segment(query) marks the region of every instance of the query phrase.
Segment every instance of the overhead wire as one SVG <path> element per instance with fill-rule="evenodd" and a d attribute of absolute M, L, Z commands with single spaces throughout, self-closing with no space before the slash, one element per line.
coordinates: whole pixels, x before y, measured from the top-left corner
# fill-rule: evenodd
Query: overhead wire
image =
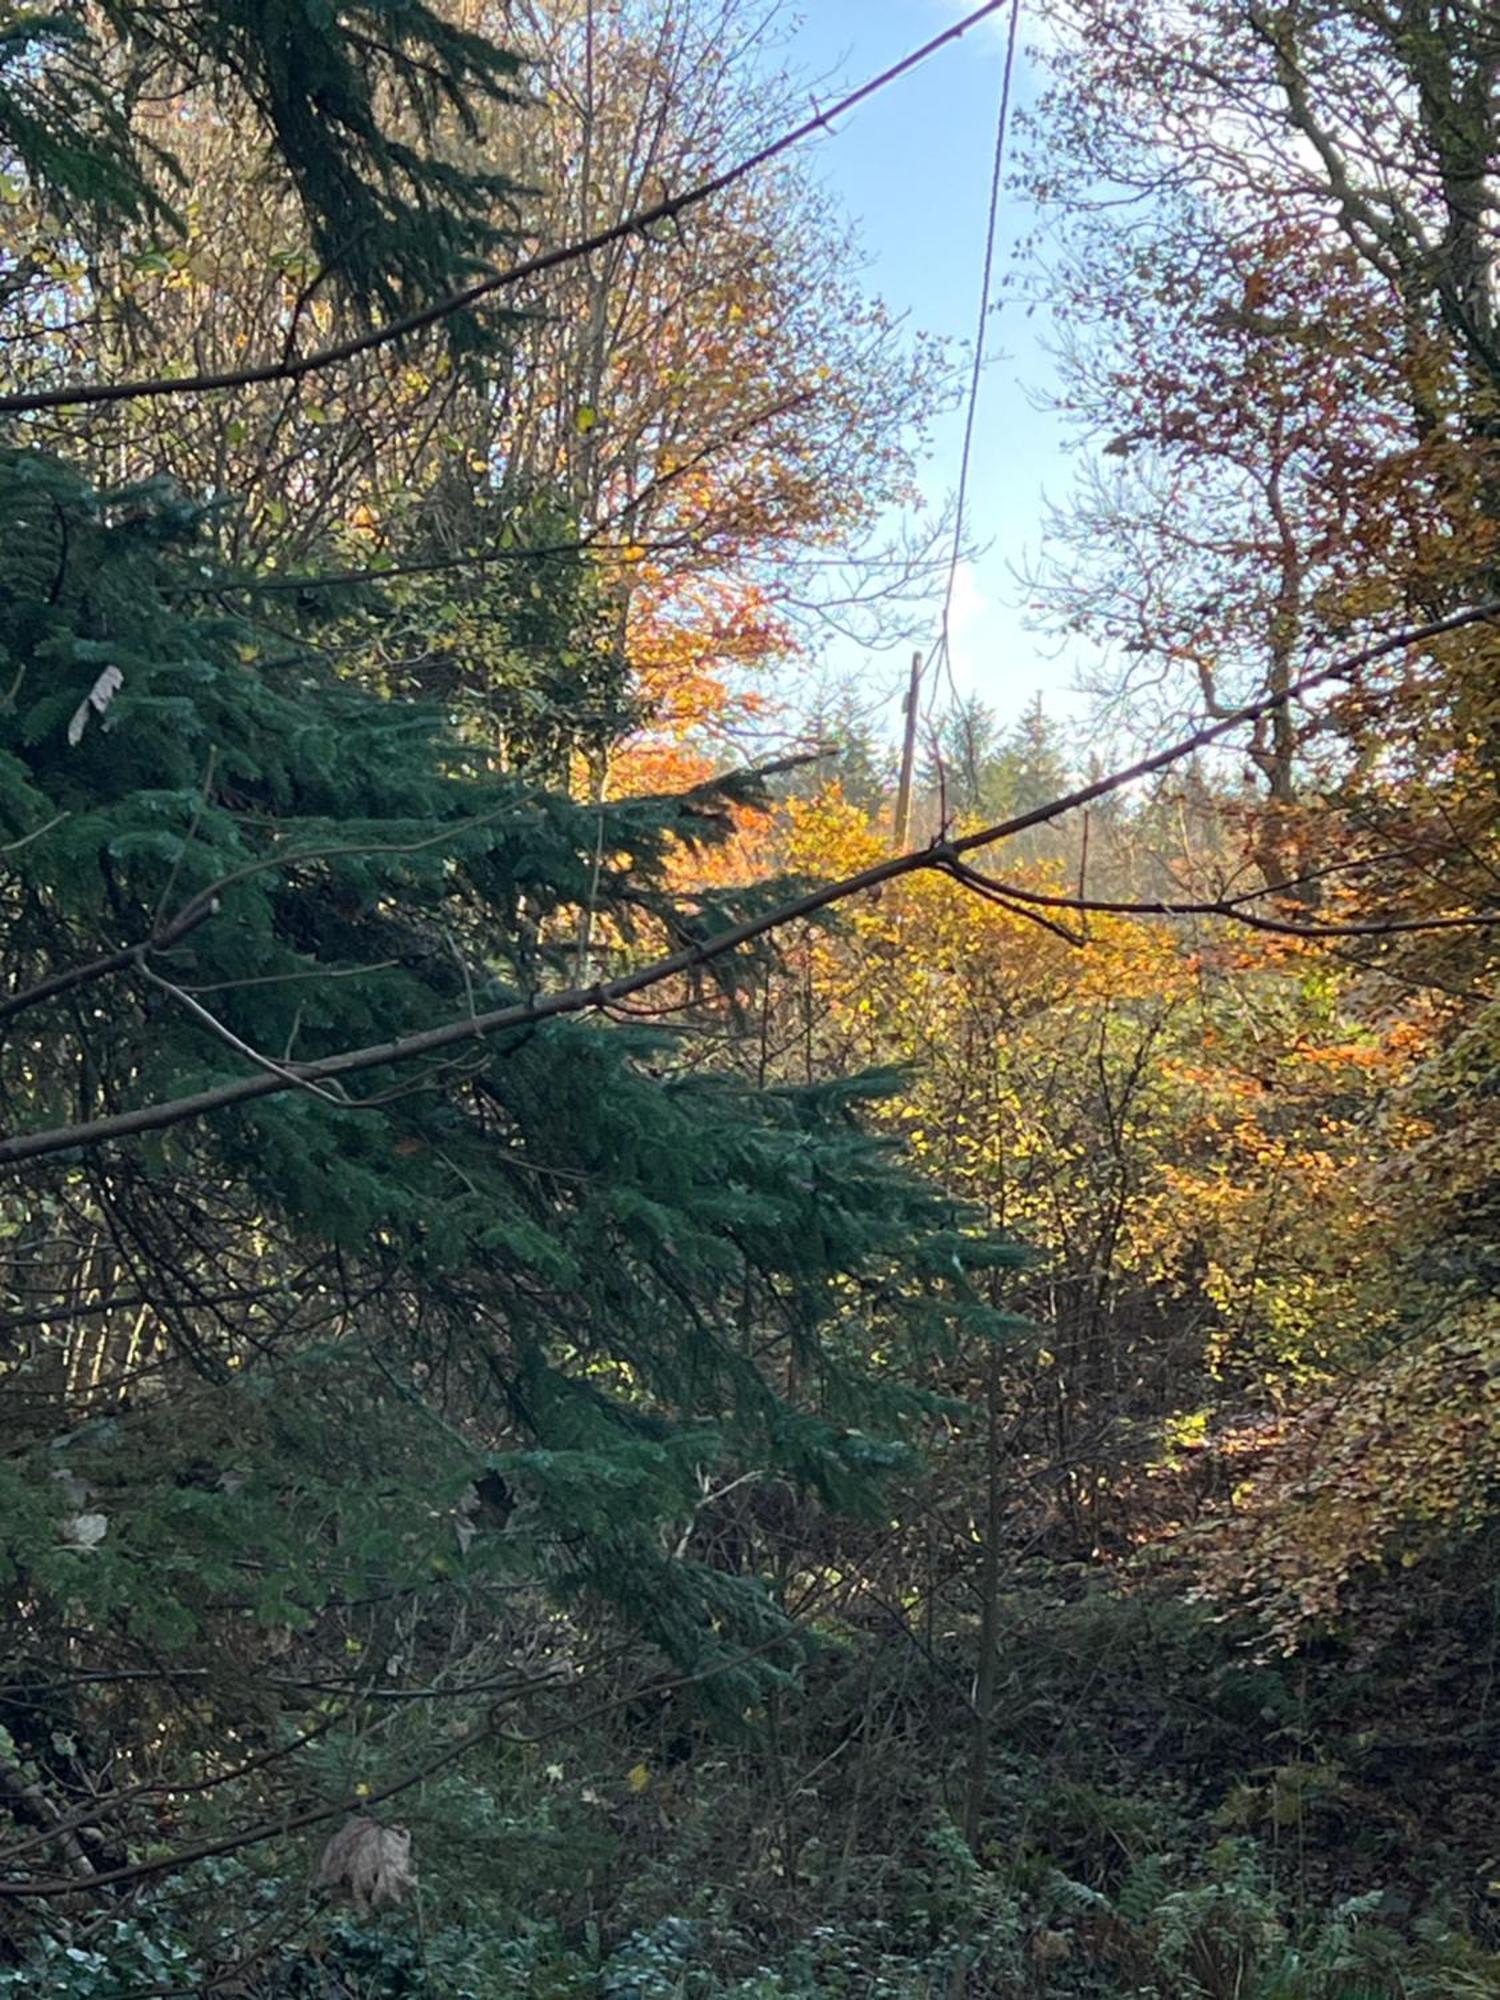
<path fill-rule="evenodd" d="M 429 328 L 529 279 L 581 260 L 614 243 L 680 217 L 789 152 L 906 75 L 935 53 L 1014 0 L 985 0 L 982 5 L 832 105 L 815 108 L 811 116 L 734 164 L 679 194 L 672 195 L 604 229 L 491 274 L 403 316 L 308 353 L 214 373 L 144 378 L 113 383 L 71 383 L 48 389 L 0 396 L 0 413 L 16 414 L 60 407 L 106 404 L 153 397 L 204 393 L 271 382 L 297 380 Z"/>
<path fill-rule="evenodd" d="M 921 678 L 941 663 L 955 707 L 961 704 L 952 665 L 951 630 L 953 603 L 962 556 L 978 405 L 986 353 L 1011 111 L 1021 0 L 1011 0 L 990 178 L 978 317 L 967 393 L 951 552 L 948 561 L 939 635 Z M 929 732 L 933 731 L 936 673 L 924 716 Z M 972 787 L 977 790 L 978 770 L 967 773 Z M 965 752 L 972 759 L 971 742 Z"/>

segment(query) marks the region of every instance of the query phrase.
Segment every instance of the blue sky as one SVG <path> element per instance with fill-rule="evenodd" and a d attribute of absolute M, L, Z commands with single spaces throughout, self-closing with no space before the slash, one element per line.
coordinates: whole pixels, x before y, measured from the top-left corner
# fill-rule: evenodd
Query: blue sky
<path fill-rule="evenodd" d="M 993 146 L 1003 64 L 1004 14 L 983 23 L 853 114 L 816 145 L 807 162 L 856 220 L 870 260 L 868 283 L 896 310 L 932 332 L 970 343 L 976 326 Z M 1076 671 L 1045 636 L 1027 632 L 1017 602 L 1021 588 L 1010 571 L 1039 546 L 1044 492 L 1061 499 L 1071 478 L 1056 419 L 1033 404 L 1053 380 L 1042 312 L 1028 320 L 1022 306 L 1006 304 L 991 316 L 973 452 L 967 518 L 970 538 L 988 549 L 958 577 L 952 630 L 954 679 L 1009 721 L 1041 690 L 1050 713 L 1062 717 L 1083 707 L 1068 691 Z M 824 81 L 820 98 L 875 74 L 966 11 L 957 0 L 809 0 L 786 50 L 795 68 Z M 963 417 L 957 413 L 939 429 L 923 484 L 936 503 L 957 487 Z M 881 688 L 905 677 L 891 656 L 870 661 L 842 642 L 829 657 L 835 672 L 857 672 Z M 998 289 L 1016 276 L 1009 252 L 1027 219 L 1014 194 L 1006 194 L 996 266 Z M 1036 92 L 1036 73 L 1022 55 L 1018 60 L 1012 105 L 1026 105 Z"/>

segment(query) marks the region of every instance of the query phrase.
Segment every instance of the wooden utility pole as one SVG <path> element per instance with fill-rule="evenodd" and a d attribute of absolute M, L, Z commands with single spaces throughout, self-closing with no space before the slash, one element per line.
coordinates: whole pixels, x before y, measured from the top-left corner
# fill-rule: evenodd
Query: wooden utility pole
<path fill-rule="evenodd" d="M 896 852 L 905 852 L 908 840 L 920 691 L 923 668 L 923 656 L 919 651 L 913 654 L 909 687 L 904 700 L 905 725 L 901 767 L 895 813 L 894 844 Z"/>

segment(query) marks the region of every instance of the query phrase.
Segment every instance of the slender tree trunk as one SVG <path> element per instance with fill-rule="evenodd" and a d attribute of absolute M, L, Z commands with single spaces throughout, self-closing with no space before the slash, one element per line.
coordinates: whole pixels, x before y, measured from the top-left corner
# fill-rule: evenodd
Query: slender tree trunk
<path fill-rule="evenodd" d="M 970 1850 L 977 1852 L 986 1793 L 998 1671 L 1001 1506 L 999 1404 L 1000 1367 L 998 1347 L 992 1342 L 988 1355 L 986 1377 L 986 1485 L 984 1539 L 981 1573 L 981 1605 L 978 1660 L 974 1686 L 974 1717 L 962 1829 Z"/>

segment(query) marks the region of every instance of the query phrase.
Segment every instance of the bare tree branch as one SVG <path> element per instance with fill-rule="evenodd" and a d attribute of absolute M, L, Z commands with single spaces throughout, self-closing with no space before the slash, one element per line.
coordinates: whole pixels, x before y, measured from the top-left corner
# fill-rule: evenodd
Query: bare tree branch
<path fill-rule="evenodd" d="M 0 414 L 73 406 L 107 404 L 152 397 L 201 393 L 302 378 L 428 328 L 530 278 L 584 259 L 609 245 L 677 218 L 752 175 L 898 80 L 1011 1 L 986 0 L 984 4 L 833 105 L 815 111 L 811 117 L 717 175 L 631 215 L 615 225 L 496 273 L 400 318 L 310 353 L 223 372 L 176 377 L 161 376 L 107 384 L 74 383 L 48 390 L 0 396 Z"/>
<path fill-rule="evenodd" d="M 1390 656 L 1469 626 L 1500 621 L 1500 599 L 1494 599 L 1386 637 L 1194 732 L 1167 747 L 1039 807 L 964 836 L 901 854 L 831 883 L 613 979 L 560 990 L 376 1044 L 234 1080 L 195 1093 L 103 1117 L 0 1141 L 0 1166 L 85 1147 L 93 1147 L 171 1127 L 257 1099 L 402 1062 L 541 1022 L 596 1011 L 728 956 L 752 942 L 894 879 L 925 870 L 952 873 L 960 857 L 1042 825 L 1172 766 L 1281 706 Z"/>
<path fill-rule="evenodd" d="M 955 880 L 1018 914 L 1040 920 L 1040 912 L 1049 910 L 1172 918 L 1204 916 L 1226 919 L 1268 933 L 1311 940 L 1423 933 L 1439 930 L 1481 928 L 1500 925 L 1500 910 L 1437 914 L 1411 918 L 1381 918 L 1345 923 L 1306 922 L 1269 916 L 1250 907 L 1255 901 L 1295 891 L 1303 878 L 1268 889 L 1258 889 L 1240 897 L 1190 901 L 1097 899 L 1073 894 L 1043 892 L 989 876 L 957 860 L 946 870 Z M 1057 925 L 1051 925 L 1072 945 L 1087 941 Z"/>

